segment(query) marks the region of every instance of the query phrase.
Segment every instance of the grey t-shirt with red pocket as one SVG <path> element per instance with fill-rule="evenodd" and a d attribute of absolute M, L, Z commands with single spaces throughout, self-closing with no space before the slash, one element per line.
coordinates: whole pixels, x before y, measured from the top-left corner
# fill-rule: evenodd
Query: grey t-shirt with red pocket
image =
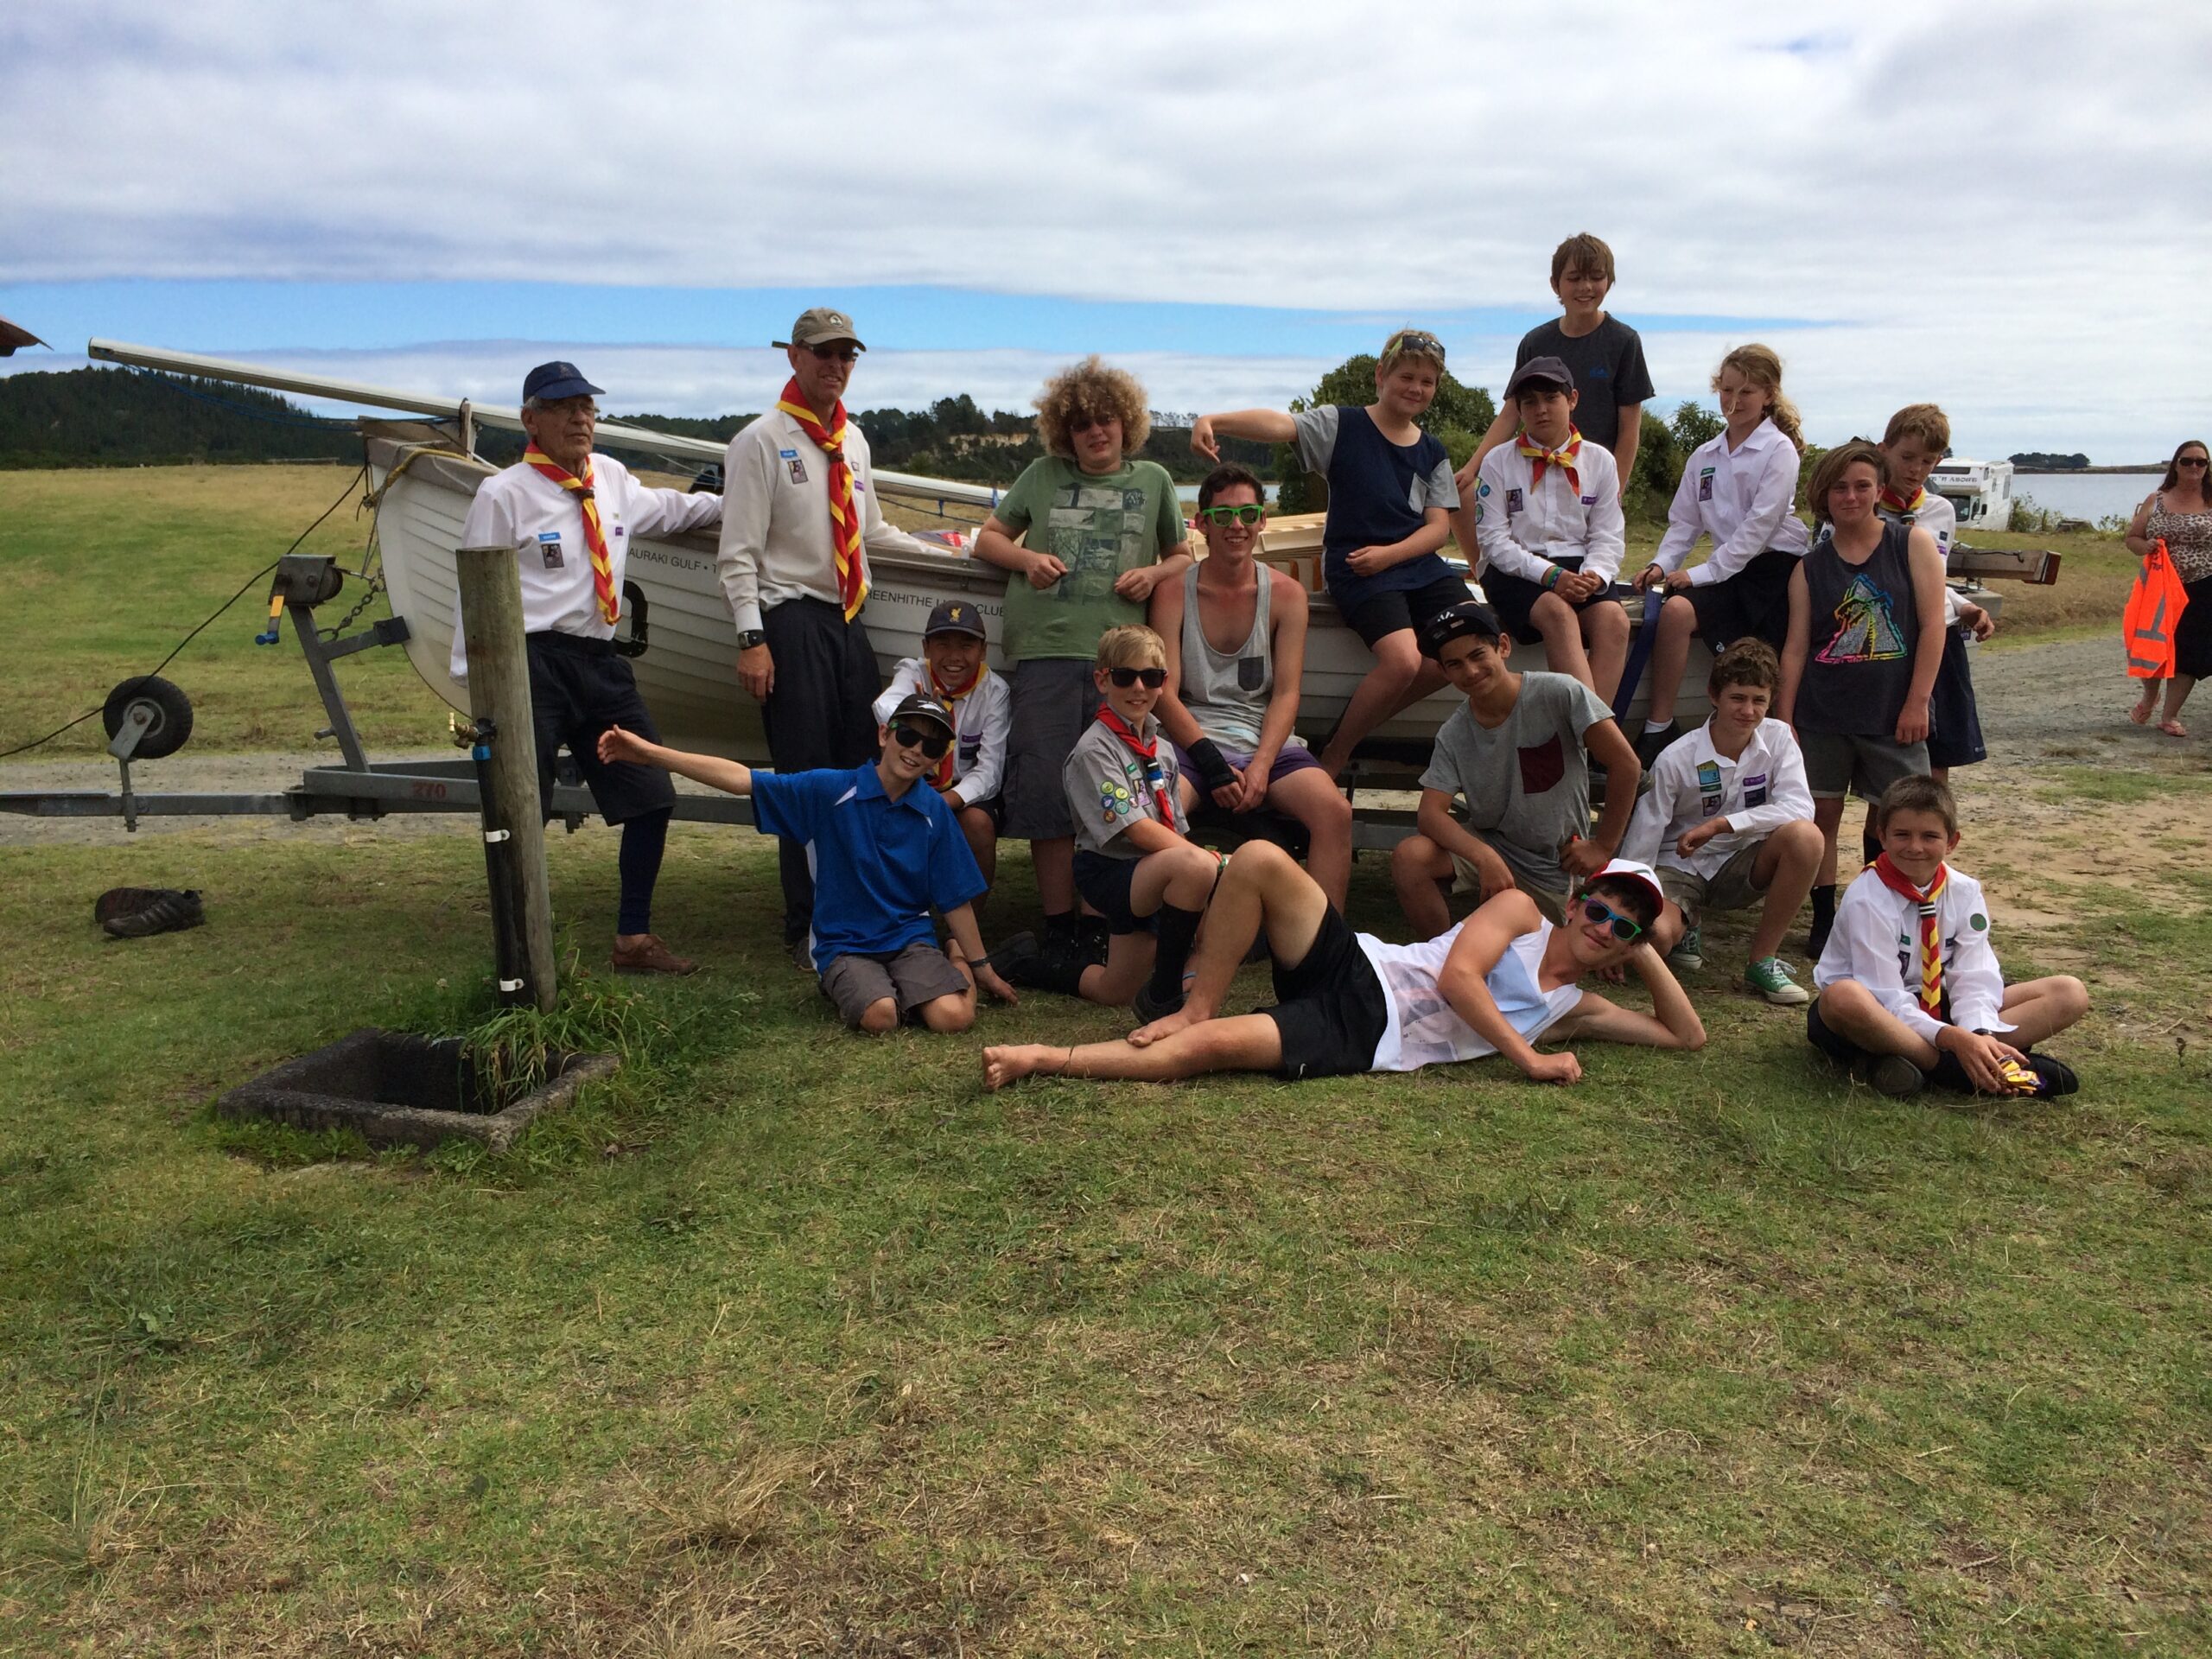
<path fill-rule="evenodd" d="M 1592 726 L 1611 718 L 1611 709 L 1573 676 L 1540 671 L 1522 674 L 1519 696 L 1506 719 L 1496 728 L 1484 728 L 1464 703 L 1442 723 L 1421 787 L 1463 797 L 1465 824 L 1481 833 L 1521 880 L 1552 892 L 1564 888 L 1567 879 L 1558 861 L 1570 836 L 1587 836 L 1591 824 L 1586 734 Z"/>

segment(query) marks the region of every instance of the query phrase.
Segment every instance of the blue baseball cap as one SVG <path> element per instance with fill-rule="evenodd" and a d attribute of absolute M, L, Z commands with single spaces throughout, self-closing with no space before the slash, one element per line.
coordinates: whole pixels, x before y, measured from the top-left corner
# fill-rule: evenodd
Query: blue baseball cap
<path fill-rule="evenodd" d="M 555 361 L 541 365 L 530 371 L 524 382 L 523 397 L 525 403 L 532 398 L 552 401 L 583 395 L 601 395 L 602 390 L 587 380 L 574 364 L 564 361 Z"/>

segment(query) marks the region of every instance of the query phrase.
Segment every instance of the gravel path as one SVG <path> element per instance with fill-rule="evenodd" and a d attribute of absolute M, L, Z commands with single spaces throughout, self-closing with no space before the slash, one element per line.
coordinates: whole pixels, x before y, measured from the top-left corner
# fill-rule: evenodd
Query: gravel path
<path fill-rule="evenodd" d="M 2060 763 L 2158 771 L 2212 771 L 2212 741 L 2202 735 L 2179 741 L 2125 719 L 2135 690 L 2121 673 L 2117 632 L 2112 636 L 1979 651 L 1974 663 L 1977 694 L 1992 763 Z M 173 817 L 142 819 L 142 836 L 193 831 L 226 842 L 245 842 L 277 834 L 341 844 L 363 838 L 465 834 L 475 822 L 470 814 L 401 815 L 357 823 L 334 815 L 296 824 L 280 817 Z M 189 753 L 137 767 L 134 781 L 146 792 L 276 792 L 296 783 L 304 767 L 335 761 L 334 752 L 195 756 Z M 118 769 L 107 760 L 0 764 L 0 790 L 116 790 Z M 0 845 L 93 844 L 124 836 L 119 819 L 40 819 L 0 812 Z M 2206 692 L 2184 712 L 2202 733 L 2212 735 L 2212 691 Z M 453 752 L 431 750 L 418 758 L 450 759 Z M 711 793 L 678 779 L 681 791 Z"/>

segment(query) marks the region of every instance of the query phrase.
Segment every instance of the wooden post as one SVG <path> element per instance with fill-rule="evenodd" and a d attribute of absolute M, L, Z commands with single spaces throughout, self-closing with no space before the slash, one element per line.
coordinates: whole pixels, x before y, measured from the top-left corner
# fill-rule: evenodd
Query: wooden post
<path fill-rule="evenodd" d="M 487 820 L 493 833 L 505 832 L 518 882 L 526 986 L 513 997 L 526 996 L 542 1012 L 551 1013 L 556 1002 L 557 986 L 550 901 L 517 556 L 512 545 L 458 549 L 456 564 L 473 714 L 497 723 L 489 763 L 492 794 Z"/>

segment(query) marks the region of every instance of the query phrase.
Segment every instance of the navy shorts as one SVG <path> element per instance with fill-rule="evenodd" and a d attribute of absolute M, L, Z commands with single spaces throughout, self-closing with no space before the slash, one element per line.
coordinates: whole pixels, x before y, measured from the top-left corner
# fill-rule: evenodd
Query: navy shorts
<path fill-rule="evenodd" d="M 1521 645 L 1538 644 L 1542 636 L 1531 622 L 1533 606 L 1546 590 L 1540 583 L 1508 572 L 1495 569 L 1485 572 L 1480 581 L 1484 594 L 1497 616 L 1502 627 Z M 1562 599 L 1577 613 L 1601 604 L 1616 602 L 1608 586 L 1578 605 Z M 1569 573 L 1579 572 L 1584 561 L 1580 556 L 1571 556 L 1554 562 Z"/>
<path fill-rule="evenodd" d="M 1789 582 L 1800 564 L 1800 556 L 1784 550 L 1770 549 L 1757 555 L 1735 576 L 1707 585 L 1690 587 L 1687 594 L 1696 613 L 1697 632 L 1715 654 L 1739 638 L 1758 637 L 1779 652 L 1788 641 Z"/>
<path fill-rule="evenodd" d="M 1969 651 L 1964 633 L 1959 628 L 1948 629 L 1943 654 L 1930 699 L 1931 728 L 1927 741 L 1927 757 L 1931 767 L 1950 768 L 1976 764 L 1987 758 L 1972 682 Z"/>
<path fill-rule="evenodd" d="M 624 762 L 603 764 L 598 757 L 598 739 L 608 728 L 617 725 L 650 741 L 659 741 L 658 728 L 637 690 L 631 663 L 617 652 L 613 642 L 551 632 L 527 633 L 526 652 L 541 796 L 550 817 L 556 752 L 568 747 L 605 821 L 617 824 L 674 806 L 676 793 L 669 775 L 660 769 Z"/>
<path fill-rule="evenodd" d="M 1074 855 L 1074 880 L 1080 896 L 1106 919 L 1111 935 L 1156 931 L 1156 912 L 1139 918 L 1130 908 L 1130 889 L 1140 860 L 1116 858 L 1086 849 L 1078 849 Z"/>
<path fill-rule="evenodd" d="M 1257 1010 L 1277 1023 L 1281 1049 L 1279 1074 L 1287 1080 L 1361 1074 L 1371 1070 L 1376 1051 L 1388 1027 L 1388 995 L 1344 917 L 1332 905 L 1305 957 L 1296 965 L 1274 964 L 1274 1007 Z"/>
<path fill-rule="evenodd" d="M 1379 640 L 1395 632 L 1417 629 L 1431 617 L 1450 607 L 1470 600 L 1473 597 L 1465 581 L 1452 574 L 1418 588 L 1393 590 L 1370 594 L 1342 617 L 1371 649 Z"/>

